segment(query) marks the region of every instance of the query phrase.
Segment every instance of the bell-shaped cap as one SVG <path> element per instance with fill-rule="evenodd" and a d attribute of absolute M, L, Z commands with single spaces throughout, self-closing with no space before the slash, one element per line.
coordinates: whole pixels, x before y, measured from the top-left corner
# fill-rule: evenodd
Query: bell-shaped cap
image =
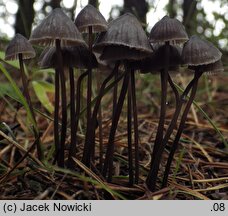
<path fill-rule="evenodd" d="M 137 69 L 140 69 L 142 73 L 156 72 L 160 72 L 160 71 L 165 69 L 166 62 L 164 57 L 166 48 L 164 44 L 157 49 L 154 52 L 151 56 L 144 59 L 140 61 L 137 63 L 134 63 L 139 65 L 139 68 Z M 182 64 L 181 51 L 181 50 L 179 47 L 170 45 L 169 47 L 170 51 L 169 60 L 169 71 L 177 71 L 179 66 Z"/>
<path fill-rule="evenodd" d="M 185 30 L 185 28 L 180 21 L 174 18 L 171 18 L 167 16 L 164 16 L 161 20 L 156 23 L 151 30 L 150 35 L 150 42 L 153 43 L 162 43 L 166 42 L 177 43 L 183 43 L 188 40 L 188 36 Z"/>
<path fill-rule="evenodd" d="M 35 44 L 43 46 L 49 46 L 54 44 L 56 39 L 58 39 L 61 41 L 61 45 L 64 46 L 85 45 L 87 45 L 86 44 L 77 28 L 74 24 L 72 20 L 59 8 L 56 8 L 33 30 L 30 39 L 31 44 Z"/>
<path fill-rule="evenodd" d="M 110 23 L 108 27 L 107 32 L 101 34 L 94 46 L 94 51 L 102 54 L 103 50 L 107 53 L 104 48 L 110 47 L 114 49 L 113 58 L 117 59 L 116 58 L 116 50 L 117 52 L 119 47 L 119 52 L 124 51 L 124 55 L 127 54 L 124 59 L 135 59 L 135 56 L 143 57 L 144 58 L 149 55 L 153 52 L 150 45 L 149 41 L 140 23 L 135 16 L 129 13 L 126 13 L 120 17 Z M 120 52 L 119 54 L 120 56 L 118 60 L 123 60 Z M 111 52 L 109 58 L 111 61 Z M 112 52 L 110 49 L 107 51 Z M 134 51 L 137 54 L 133 54 Z M 104 56 L 103 54 L 103 58 L 105 58 Z"/>
<path fill-rule="evenodd" d="M 22 58 L 25 59 L 27 59 L 34 58 L 36 54 L 35 51 L 32 46 L 26 38 L 20 34 L 16 34 L 14 38 L 11 40 L 6 49 L 5 54 L 5 60 L 14 60 L 18 59 L 18 54 L 22 54 Z"/>
<path fill-rule="evenodd" d="M 83 46 L 75 46 L 73 47 L 65 47 L 61 50 L 63 58 L 63 63 L 67 68 L 67 66 L 79 68 L 83 69 L 84 68 L 88 68 L 90 64 L 90 58 L 91 60 L 92 68 L 96 68 L 98 64 L 95 55 L 90 52 L 87 47 Z M 41 54 L 39 60 L 39 65 L 43 68 L 54 68 L 58 67 L 57 60 L 56 48 L 54 47 L 49 47 L 44 49 L 44 50 Z"/>
<path fill-rule="evenodd" d="M 221 59 L 222 53 L 210 42 L 206 40 L 201 39 L 197 36 L 195 35 L 191 37 L 185 44 L 182 51 L 182 55 L 183 63 L 189 65 L 195 66 L 209 64 L 214 63 L 219 60 Z"/>
<path fill-rule="evenodd" d="M 77 16 L 75 20 L 75 24 L 80 32 L 87 33 L 88 33 L 88 28 L 91 27 L 92 27 L 92 32 L 95 33 L 102 32 L 107 30 L 108 26 L 107 22 L 101 13 L 93 6 L 89 4 L 83 8 Z"/>
<path fill-rule="evenodd" d="M 216 75 L 223 72 L 224 70 L 223 65 L 221 60 L 219 60 L 214 63 L 209 64 L 205 65 L 193 66 L 189 66 L 188 68 L 195 71 L 200 71 L 205 73 L 209 75 Z"/>

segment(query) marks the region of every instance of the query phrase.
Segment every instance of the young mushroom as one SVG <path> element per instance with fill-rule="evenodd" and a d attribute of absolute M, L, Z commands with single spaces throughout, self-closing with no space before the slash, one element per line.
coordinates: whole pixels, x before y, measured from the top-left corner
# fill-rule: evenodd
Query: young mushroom
<path fill-rule="evenodd" d="M 81 33 L 88 33 L 88 44 L 90 52 L 92 53 L 93 38 L 93 34 L 103 32 L 107 30 L 107 22 L 103 16 L 96 8 L 89 4 L 87 6 L 83 8 L 77 16 L 75 20 L 75 24 Z M 91 127 L 91 117 L 92 109 L 91 105 L 92 87 L 92 69 L 90 65 L 89 66 L 88 72 L 87 89 L 87 126 L 85 142 L 82 161 L 89 167 L 90 163 L 88 155 L 90 155 L 90 149 L 91 147 L 89 146 L 88 137 L 91 130 L 90 125 Z M 102 119 L 101 115 L 101 111 L 100 109 L 99 116 L 99 127 L 100 133 L 102 136 L 102 124 L 101 126 Z M 102 146 L 102 137 L 100 136 L 99 141 L 100 139 L 100 146 Z M 102 160 L 102 158 L 99 159 Z"/>
<path fill-rule="evenodd" d="M 162 44 L 165 45 L 164 64 L 164 69 L 160 72 L 161 86 L 161 101 L 160 116 L 156 136 L 153 149 L 152 158 L 150 169 L 146 182 L 150 190 L 155 190 L 155 185 L 159 167 L 160 162 L 156 162 L 161 160 L 161 157 L 163 150 L 161 146 L 163 138 L 165 119 L 167 103 L 167 95 L 168 79 L 171 84 L 172 90 L 173 88 L 172 81 L 169 77 L 169 72 L 168 72 L 170 64 L 170 44 L 179 44 L 183 43 L 188 40 L 188 36 L 183 25 L 182 26 L 181 22 L 174 18 L 169 18 L 168 16 L 164 16 L 159 22 L 157 22 L 151 30 L 150 35 L 150 41 L 154 46 L 158 46 Z"/>
<path fill-rule="evenodd" d="M 72 169 L 73 169 L 75 163 L 72 157 L 76 157 L 76 153 L 77 137 L 76 135 L 78 130 L 78 126 L 80 114 L 80 108 L 81 92 L 80 94 L 82 80 L 88 75 L 89 70 L 88 70 L 80 75 L 77 81 L 76 92 L 76 101 L 75 98 L 75 93 L 74 80 L 73 67 L 80 68 L 80 69 L 95 68 L 97 67 L 97 61 L 95 56 L 85 47 L 73 47 L 68 49 L 69 53 L 69 59 L 71 59 L 71 66 L 69 67 L 70 87 L 70 98 L 71 104 L 70 102 L 71 110 L 71 141 L 68 158 L 68 167 Z M 76 108 L 75 106 L 76 103 Z"/>
<path fill-rule="evenodd" d="M 208 42 L 201 40 L 198 37 L 194 36 L 185 44 L 191 44 L 187 47 L 194 47 L 192 54 L 194 54 L 194 55 L 189 57 L 190 53 L 186 53 L 190 50 L 186 50 L 184 56 L 186 55 L 186 58 L 189 58 L 189 64 L 191 61 L 190 59 L 195 58 L 195 64 L 198 65 L 199 63 L 199 58 L 201 58 L 201 63 L 199 64 L 206 64 L 211 61 L 212 62 L 215 60 L 213 56 L 208 56 L 210 52 L 209 46 L 210 48 L 211 46 L 211 51 L 217 58 L 221 58 L 221 54 L 213 45 Z M 177 103 L 175 112 L 164 137 L 162 141 L 161 145 L 158 146 L 157 155 L 161 156 L 173 130 L 176 125 L 177 121 L 183 105 L 184 105 L 186 98 L 192 88 L 191 95 L 194 93 L 193 88 L 194 85 L 197 86 L 197 81 L 202 74 L 195 72 L 195 76 L 192 81 L 188 84 L 186 88 L 182 94 L 179 98 L 178 103 Z M 150 182 L 146 182 L 150 190 L 155 190 L 156 181 L 160 162 L 161 162 L 161 157 L 156 157 L 153 162 L 154 163 L 153 176 L 151 176 Z M 170 168 L 167 168 L 165 172 L 164 177 L 163 186 L 167 184 L 168 170 Z M 182 55 L 182 59 L 184 59 L 183 56 L 184 51 L 183 49 Z M 194 44 L 198 39 L 199 43 Z M 168 166 L 166 167 L 168 167 L 171 159 L 169 159 Z M 183 61 L 187 63 L 186 59 L 181 61 Z M 197 59 L 195 55 L 198 55 Z M 172 152 L 169 154 L 172 155 Z M 182 119 L 184 115 L 185 114 L 183 114 Z M 199 74 L 201 75 L 198 77 Z"/>
<path fill-rule="evenodd" d="M 113 116 L 109 137 L 105 160 L 103 170 L 103 174 L 105 177 L 108 171 L 108 181 L 112 181 L 113 163 L 113 157 L 115 145 L 114 144 L 115 135 L 127 90 L 129 90 L 128 95 L 129 93 L 128 101 L 130 104 L 128 110 L 130 110 L 131 100 L 132 98 L 132 104 L 134 117 L 135 153 L 135 181 L 137 184 L 138 180 L 139 161 L 138 154 L 138 136 L 137 113 L 135 91 L 135 78 L 134 69 L 131 68 L 132 61 L 134 61 L 145 58 L 151 54 L 152 50 L 147 37 L 141 25 L 135 16 L 129 13 L 127 13 L 115 20 L 110 23 L 107 32 L 103 34 L 102 38 L 95 44 L 94 48 L 101 54 L 100 59 L 108 61 L 116 61 L 116 66 L 120 65 L 120 62 L 124 64 L 125 69 L 124 78 L 121 90 L 119 97 Z M 133 163 L 132 158 L 133 158 L 131 150 L 132 150 L 131 137 L 130 139 L 131 133 L 131 122 L 128 122 L 128 130 L 129 172 L 129 183 L 131 184 L 134 182 L 133 177 L 133 169 L 132 171 Z M 128 120 L 131 121 L 131 113 L 129 113 Z"/>
<path fill-rule="evenodd" d="M 34 111 L 32 104 L 31 98 L 29 93 L 27 77 L 25 73 L 23 60 L 26 59 L 34 58 L 36 54 L 35 55 L 35 51 L 32 46 L 26 38 L 20 34 L 16 34 L 14 38 L 11 40 L 6 49 L 5 54 L 5 60 L 19 60 L 20 72 L 21 77 L 23 86 L 23 92 L 29 106 L 33 120 L 35 123 L 34 127 L 35 133 L 35 137 L 38 137 L 38 130 L 35 116 Z M 37 148 L 38 158 L 43 160 L 43 156 L 40 144 L 40 142 L 37 142 Z"/>
<path fill-rule="evenodd" d="M 80 32 L 85 33 L 89 33 L 89 32 L 93 33 L 97 33 L 104 32 L 107 30 L 108 26 L 107 22 L 101 13 L 93 6 L 89 4 L 83 8 L 77 16 L 77 17 L 75 20 L 75 24 Z"/>
<path fill-rule="evenodd" d="M 26 38 L 20 34 L 16 34 L 15 36 L 8 45 L 5 52 L 5 60 L 19 60 L 20 71 L 21 75 L 24 92 L 25 97 L 28 103 L 32 114 L 34 119 L 35 119 L 34 110 L 33 110 L 30 96 L 28 88 L 28 82 L 24 69 L 23 59 L 27 59 L 34 58 L 36 54 L 35 55 L 35 51 L 32 46 Z"/>
<path fill-rule="evenodd" d="M 196 36 L 192 36 L 188 42 L 184 46 L 182 53 L 183 62 L 189 66 L 189 67 L 195 71 L 193 80 L 189 83 L 192 85 L 188 85 L 185 90 L 190 86 L 191 92 L 180 121 L 176 136 L 173 142 L 171 149 L 166 166 L 162 184 L 162 188 L 163 187 L 167 186 L 168 176 L 173 158 L 176 150 L 178 146 L 179 141 L 184 128 L 188 113 L 195 97 L 198 85 L 198 81 L 200 77 L 201 77 L 203 73 L 210 73 L 208 72 L 217 73 L 223 71 L 222 64 L 220 60 L 222 55 L 220 51 L 211 43 L 209 41 L 203 40 Z M 190 88 L 189 90 L 186 92 L 190 92 Z M 184 95 L 186 97 L 188 93 Z"/>
<path fill-rule="evenodd" d="M 65 77 L 63 67 L 63 61 L 62 56 L 61 47 L 68 46 L 79 46 L 77 45 L 87 46 L 77 28 L 67 15 L 59 8 L 56 8 L 33 30 L 29 41 L 33 44 L 44 46 L 56 46 L 57 62 L 58 66 L 56 69 L 55 81 L 55 85 L 56 99 L 58 98 L 59 86 L 58 80 L 60 81 L 61 87 L 62 111 L 62 118 L 61 139 L 59 145 L 58 122 L 58 117 L 59 113 L 57 113 L 59 104 L 55 102 L 54 125 L 54 134 L 55 144 L 57 155 L 57 162 L 59 166 L 64 167 L 64 154 L 66 134 L 67 118 L 67 109 L 66 92 Z"/>
<path fill-rule="evenodd" d="M 68 168 L 75 169 L 75 163 L 72 157 L 76 157 L 77 145 L 77 138 L 76 133 L 77 135 L 78 126 L 80 111 L 80 101 L 81 93 L 80 95 L 81 82 L 84 77 L 88 74 L 88 70 L 81 75 L 80 75 L 77 81 L 77 86 L 76 99 L 75 96 L 74 73 L 74 69 L 72 68 L 77 68 L 81 69 L 88 68 L 89 62 L 88 58 L 92 58 L 92 67 L 97 67 L 97 62 L 95 56 L 90 56 L 90 52 L 87 47 L 83 46 L 77 46 L 73 47 L 65 47 L 61 50 L 63 58 L 63 62 L 64 68 L 68 69 L 69 73 L 70 85 L 70 110 L 71 140 L 68 157 L 68 162 L 67 164 Z M 42 53 L 40 57 L 40 66 L 43 68 L 55 68 L 55 71 L 58 66 L 57 62 L 56 47 L 50 47 L 45 49 Z"/>

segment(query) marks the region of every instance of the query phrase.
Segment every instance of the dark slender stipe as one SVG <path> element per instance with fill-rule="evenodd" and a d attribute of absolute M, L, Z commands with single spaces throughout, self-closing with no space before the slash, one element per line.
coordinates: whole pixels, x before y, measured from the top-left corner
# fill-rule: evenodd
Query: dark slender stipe
<path fill-rule="evenodd" d="M 176 125 L 182 107 L 185 101 L 185 99 L 187 95 L 191 89 L 193 84 L 194 84 L 195 78 L 193 78 L 193 79 L 186 88 L 182 95 L 181 96 L 176 107 L 176 109 L 172 119 L 166 133 L 164 138 L 161 144 L 157 150 L 157 154 L 156 157 L 153 162 L 153 167 L 152 165 L 151 171 L 146 181 L 149 188 L 153 191 L 155 190 L 157 177 L 160 164 L 162 156 L 162 154 L 167 143 Z"/>
<path fill-rule="evenodd" d="M 75 162 L 73 161 L 72 157 L 76 157 L 76 126 L 75 121 L 76 123 L 75 104 L 75 90 L 74 73 L 74 69 L 71 67 L 69 67 L 69 71 L 70 87 L 70 110 L 71 128 L 71 140 L 69 152 L 68 159 L 68 168 L 69 168 L 73 169 L 74 167 Z"/>
<path fill-rule="evenodd" d="M 59 91 L 59 71 L 57 68 L 55 71 L 55 96 L 54 113 L 54 135 L 55 151 L 55 161 L 56 159 L 59 166 L 58 160 L 60 147 L 59 142 L 59 100 L 60 96 Z"/>
<path fill-rule="evenodd" d="M 85 147 L 83 148 L 88 149 L 89 153 L 91 151 L 90 148 L 88 141 L 87 143 L 88 137 L 88 135 L 91 129 L 90 127 L 92 107 L 91 107 L 92 89 L 92 60 L 90 56 L 89 63 L 88 75 L 87 84 L 87 125 L 86 130 Z M 92 26 L 89 26 L 88 29 L 89 34 L 88 35 L 88 42 L 89 50 L 92 54 Z M 83 153 L 82 161 L 85 165 L 89 167 L 90 166 L 90 162 L 89 162 L 87 153 L 85 150 Z"/>
<path fill-rule="evenodd" d="M 101 172 L 103 165 L 103 131 L 102 120 L 103 122 L 102 118 L 103 120 L 102 115 L 102 110 L 101 105 L 98 112 L 98 119 L 99 135 L 99 169 Z"/>
<path fill-rule="evenodd" d="M 202 74 L 202 72 L 196 71 L 195 74 L 194 82 L 192 88 L 190 96 L 183 113 L 179 126 L 175 139 L 172 145 L 172 146 L 168 159 L 166 166 L 164 175 L 162 184 L 162 188 L 166 186 L 168 181 L 168 177 L 172 161 L 176 150 L 178 146 L 179 141 L 184 128 L 187 117 L 188 114 L 194 99 L 196 94 L 198 83 L 198 81 Z"/>
<path fill-rule="evenodd" d="M 169 84 L 173 91 L 175 96 L 175 104 L 176 102 L 175 106 L 176 110 L 179 102 L 179 96 L 180 98 L 179 93 L 172 80 L 172 79 L 168 73 L 168 80 Z"/>
<path fill-rule="evenodd" d="M 115 147 L 114 143 L 115 139 L 115 135 L 118 123 L 123 106 L 124 101 L 127 91 L 129 80 L 129 73 L 128 70 L 126 74 L 125 74 L 121 90 L 117 105 L 115 110 L 109 135 L 109 139 L 105 158 L 103 171 L 102 173 L 105 178 L 106 175 L 108 170 L 108 179 L 107 177 L 108 182 L 111 182 L 112 180 L 113 163 L 114 147 Z"/>
<path fill-rule="evenodd" d="M 137 105 L 136 98 L 135 80 L 135 73 L 133 69 L 131 72 L 131 79 L 132 97 L 133 115 L 133 119 L 134 133 L 135 155 L 135 183 L 138 184 L 139 178 L 139 140 L 138 123 Z"/>
<path fill-rule="evenodd" d="M 165 119 L 167 103 L 167 93 L 168 75 L 169 63 L 170 49 L 169 42 L 166 42 L 165 45 L 165 67 L 163 71 L 162 69 L 160 73 L 161 85 L 161 102 L 160 115 L 159 122 L 158 126 L 155 140 L 154 145 L 152 156 L 152 160 L 151 165 L 152 167 L 153 162 L 155 159 L 157 154 L 156 154 L 160 144 L 161 144 L 163 138 Z"/>
<path fill-rule="evenodd" d="M 18 54 L 19 60 L 19 62 L 21 74 L 24 92 L 24 95 L 28 103 L 33 119 L 36 121 L 34 111 L 32 105 L 31 99 L 28 88 L 28 81 L 26 77 L 26 75 L 24 69 L 22 54 L 20 53 Z"/>
<path fill-rule="evenodd" d="M 65 145 L 67 121 L 67 110 L 66 91 L 65 77 L 64 73 L 63 62 L 61 50 L 60 41 L 59 39 L 56 39 L 56 50 L 59 67 L 60 80 L 61 88 L 61 93 L 62 111 L 62 124 L 61 133 L 60 146 L 60 150 L 58 156 L 59 156 L 58 161 L 58 163 L 60 167 L 64 167 L 64 157 Z"/>
<path fill-rule="evenodd" d="M 113 91 L 113 114 L 115 109 L 117 103 L 118 91 L 118 85 L 115 85 Z M 119 74 L 118 69 L 115 74 L 114 79 L 116 81 L 118 77 Z"/>
<path fill-rule="evenodd" d="M 133 152 L 132 143 L 132 93 L 131 82 L 129 82 L 128 85 L 127 105 L 127 130 L 128 148 L 128 162 L 129 182 L 129 186 L 132 186 L 134 182 L 133 162 L 133 157 L 132 150 Z M 131 79 L 131 74 L 130 77 Z"/>
<path fill-rule="evenodd" d="M 154 145 L 152 156 L 151 164 L 149 173 L 146 181 L 148 186 L 150 189 L 153 188 L 152 192 L 153 191 L 155 190 L 155 185 L 151 186 L 151 178 L 157 178 L 151 173 L 155 172 L 153 171 L 155 164 L 156 166 L 155 170 L 156 170 L 159 165 L 155 163 L 155 160 L 159 160 L 158 155 L 157 153 L 160 145 L 161 145 L 163 137 L 165 120 L 166 111 L 167 103 L 167 93 L 168 75 L 169 63 L 170 49 L 169 42 L 166 42 L 165 45 L 165 67 L 163 71 L 162 69 L 160 73 L 161 79 L 161 105 L 159 122 L 158 126 L 155 140 Z"/>
<path fill-rule="evenodd" d="M 37 128 L 37 124 L 33 108 L 31 99 L 28 88 L 28 81 L 24 70 L 23 57 L 21 53 L 18 54 L 20 68 L 22 80 L 23 85 L 24 95 L 27 101 L 32 117 L 36 125 L 34 125 L 35 129 L 34 127 L 35 138 L 37 139 L 39 137 L 39 133 Z M 44 156 L 42 152 L 41 144 L 40 141 L 40 137 L 36 143 L 37 145 L 37 154 L 39 159 L 42 160 L 43 160 Z"/>
<path fill-rule="evenodd" d="M 86 154 L 88 158 L 86 159 L 88 160 L 87 162 L 89 163 L 89 157 L 94 158 L 95 150 L 95 138 L 96 122 L 97 116 L 101 102 L 103 95 L 104 97 L 105 88 L 108 82 L 113 78 L 115 74 L 118 69 L 119 65 L 117 62 L 113 70 L 109 76 L 104 80 L 102 84 L 96 101 L 93 112 L 91 120 L 90 130 L 88 135 L 88 139 L 86 141 L 90 146 L 91 152 L 89 151 L 86 153 L 84 154 Z"/>
<path fill-rule="evenodd" d="M 82 73 L 79 77 L 77 81 L 76 92 L 76 104 L 75 119 L 75 126 L 76 134 L 77 134 L 79 121 L 80 116 L 78 115 L 80 115 L 81 103 L 81 88 L 83 79 L 87 76 L 88 76 L 88 69 L 86 72 Z M 77 145 L 77 136 L 76 137 L 75 145 Z"/>
<path fill-rule="evenodd" d="M 102 171 L 103 163 L 103 128 L 102 124 L 103 120 L 102 111 L 102 106 L 99 106 L 98 115 L 98 120 L 99 136 L 99 170 Z M 98 94 L 101 85 L 100 80 L 101 82 L 101 74 L 98 70 L 99 76 L 98 74 L 97 85 L 97 92 Z"/>

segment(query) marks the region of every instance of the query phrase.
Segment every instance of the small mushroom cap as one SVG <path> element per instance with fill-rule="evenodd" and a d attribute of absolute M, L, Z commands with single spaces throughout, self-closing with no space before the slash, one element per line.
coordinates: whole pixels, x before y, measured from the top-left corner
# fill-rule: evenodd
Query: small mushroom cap
<path fill-rule="evenodd" d="M 14 60 L 18 59 L 18 54 L 22 54 L 22 58 L 25 59 L 27 59 L 34 58 L 36 54 L 35 51 L 32 46 L 26 38 L 20 34 L 16 34 L 14 38 L 11 40 L 6 49 L 5 54 L 5 60 Z"/>
<path fill-rule="evenodd" d="M 94 51 L 100 53 L 102 53 L 104 48 L 108 46 L 112 47 L 116 50 L 118 46 L 122 52 L 123 48 L 123 47 L 127 47 L 125 51 L 129 53 L 129 58 L 131 59 L 132 58 L 132 54 L 130 54 L 129 50 L 134 51 L 138 52 L 137 56 L 140 52 L 141 54 L 138 56 L 142 56 L 149 55 L 153 52 L 150 45 L 149 41 L 140 23 L 135 16 L 129 13 L 126 13 L 110 23 L 108 27 L 107 32 L 101 34 L 94 46 Z M 114 58 L 116 58 L 116 54 L 114 52 Z M 135 58 L 133 55 L 133 59 Z"/>
<path fill-rule="evenodd" d="M 31 44 L 35 44 L 43 46 L 49 46 L 54 44 L 56 39 L 62 40 L 61 41 L 61 45 L 64 46 L 85 45 L 86 47 L 86 44 L 77 28 L 74 24 L 72 20 L 59 8 L 56 8 L 33 30 L 30 39 Z"/>
<path fill-rule="evenodd" d="M 162 43 L 166 42 L 183 43 L 188 40 L 188 36 L 185 30 L 185 28 L 180 21 L 174 18 L 169 18 L 168 16 L 164 16 L 161 20 L 156 23 L 151 30 L 150 35 L 150 42 L 153 43 Z"/>
<path fill-rule="evenodd" d="M 222 53 L 210 42 L 199 38 L 199 37 L 195 35 L 191 37 L 185 44 L 182 51 L 182 55 L 183 63 L 188 65 L 193 66 L 204 65 L 214 63 L 220 59 L 221 59 Z"/>
<path fill-rule="evenodd" d="M 90 63 L 89 60 L 91 57 L 92 68 L 96 68 L 98 64 L 95 55 L 90 52 L 87 47 L 83 46 L 75 46 L 73 47 L 66 47 L 62 48 L 63 63 L 65 67 L 66 66 L 74 67 L 83 69 L 84 68 L 88 68 Z M 39 65 L 43 68 L 54 68 L 58 66 L 57 61 L 56 47 L 49 47 L 44 49 L 40 56 Z"/>
<path fill-rule="evenodd" d="M 103 16 L 96 8 L 89 4 L 83 8 L 77 16 L 75 20 L 75 24 L 79 30 L 81 32 L 88 33 L 88 27 L 92 27 L 92 28 L 93 33 L 96 33 L 106 31 L 108 27 L 108 23 L 107 22 Z"/>
<path fill-rule="evenodd" d="M 142 73 L 156 72 L 160 72 L 161 70 L 165 69 L 165 65 L 166 65 L 164 57 L 165 53 L 165 49 L 166 49 L 165 45 L 161 46 L 151 55 L 151 56 L 144 59 L 135 63 L 135 65 L 138 64 L 138 69 L 140 69 Z M 181 49 L 178 47 L 170 45 L 169 48 L 170 48 L 169 63 L 169 71 L 177 71 L 179 66 L 182 64 L 181 53 Z"/>
<path fill-rule="evenodd" d="M 197 71 L 201 71 L 207 73 L 209 75 L 216 75 L 223 72 L 224 70 L 223 65 L 221 60 L 219 60 L 214 63 L 205 65 L 193 66 L 191 66 L 187 67 L 191 70 Z"/>

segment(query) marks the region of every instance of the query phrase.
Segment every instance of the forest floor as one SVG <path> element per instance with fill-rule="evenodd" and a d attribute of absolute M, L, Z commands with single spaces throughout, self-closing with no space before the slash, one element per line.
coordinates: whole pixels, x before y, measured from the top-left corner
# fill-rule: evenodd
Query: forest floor
<path fill-rule="evenodd" d="M 157 191 L 153 193 L 146 188 L 145 181 L 151 158 L 151 153 L 158 123 L 160 95 L 158 78 L 151 78 L 152 75 L 139 75 L 143 79 L 138 79 L 137 84 L 140 142 L 140 180 L 138 185 L 128 186 L 128 175 L 124 171 L 127 167 L 126 111 L 122 113 L 116 137 L 115 166 L 113 182 L 109 184 L 100 176 L 80 163 L 80 159 L 76 161 L 78 168 L 75 172 L 52 165 L 53 127 L 53 121 L 43 115 L 36 113 L 39 128 L 42 133 L 41 139 L 44 150 L 49 163 L 43 164 L 39 161 L 33 144 L 35 140 L 26 122 L 26 111 L 10 98 L 6 97 L 0 101 L 0 121 L 12 126 L 19 123 L 19 127 L 14 130 L 15 141 L 10 137 L 0 140 L 0 199 L 171 199 L 178 200 L 201 199 L 228 199 L 228 148 L 224 145 L 228 140 L 228 75 L 227 71 L 223 75 L 203 77 L 195 100 L 213 122 L 222 135 L 219 134 L 198 108 L 194 106 L 189 114 L 179 147 L 172 164 L 168 187 L 160 189 L 160 182 L 157 183 Z M 108 94 L 104 99 L 103 110 L 103 138 L 104 150 L 107 143 L 110 123 L 111 109 L 108 104 L 111 98 Z M 80 149 L 77 154 L 77 158 L 81 158 L 84 139 L 83 126 L 85 122 L 82 117 L 80 125 L 79 137 Z M 163 156 L 162 165 L 159 171 L 159 181 L 161 180 L 165 164 L 174 136 L 172 136 Z M 174 99 L 169 97 L 166 127 L 167 128 L 174 110 Z M 44 113 L 46 112 L 34 95 L 33 100 L 37 109 Z M 189 79 L 179 78 L 174 78 L 180 86 L 185 85 Z M 54 99 L 54 94 L 49 93 L 49 98 L 52 103 Z M 26 149 L 27 153 L 22 151 L 16 144 Z M 69 146 L 70 134 L 67 139 L 67 149 Z M 95 160 L 95 167 L 99 160 Z M 97 132 L 97 144 L 99 141 Z"/>

